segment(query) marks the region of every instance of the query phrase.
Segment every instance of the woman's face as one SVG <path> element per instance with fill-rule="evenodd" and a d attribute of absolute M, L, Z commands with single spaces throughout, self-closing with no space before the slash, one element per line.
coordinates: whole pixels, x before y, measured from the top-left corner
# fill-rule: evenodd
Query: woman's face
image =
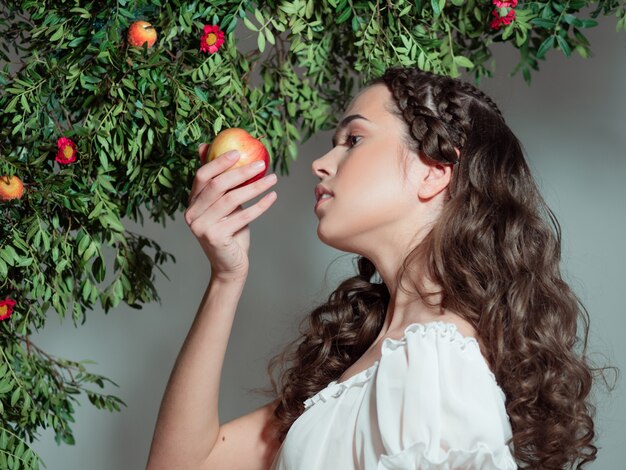
<path fill-rule="evenodd" d="M 366 256 L 376 264 L 386 257 L 394 256 L 389 251 L 404 251 L 425 225 L 433 221 L 434 199 L 448 185 L 451 170 L 447 166 L 427 164 L 415 153 L 406 148 L 403 143 L 404 122 L 400 118 L 388 111 L 385 105 L 394 99 L 385 85 L 377 84 L 365 89 L 353 100 L 341 120 L 333 141 L 334 146 L 329 152 L 314 161 L 312 165 L 313 173 L 320 178 L 320 183 L 335 194 L 324 202 L 314 211 L 319 219 L 318 236 L 325 243 L 338 249 Z M 402 156 L 406 151 L 406 166 Z"/>

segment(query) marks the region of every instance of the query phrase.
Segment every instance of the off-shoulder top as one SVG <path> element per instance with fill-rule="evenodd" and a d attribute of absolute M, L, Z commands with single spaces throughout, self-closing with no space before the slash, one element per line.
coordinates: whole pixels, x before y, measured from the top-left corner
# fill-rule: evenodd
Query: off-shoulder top
<path fill-rule="evenodd" d="M 510 421 L 505 409 L 505 395 L 480 350 L 476 338 L 462 336 L 455 324 L 439 321 L 414 323 L 405 328 L 402 339 L 385 338 L 381 346 L 381 357 L 373 365 L 342 382 L 332 381 L 322 390 L 304 401 L 305 410 L 293 423 L 274 460 L 271 470 L 407 470 L 411 469 L 466 470 L 512 470 L 517 468 L 512 452 Z"/>

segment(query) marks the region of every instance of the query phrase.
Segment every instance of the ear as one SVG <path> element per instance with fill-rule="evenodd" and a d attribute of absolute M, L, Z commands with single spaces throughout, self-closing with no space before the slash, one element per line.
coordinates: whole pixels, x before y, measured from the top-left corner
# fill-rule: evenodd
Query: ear
<path fill-rule="evenodd" d="M 444 190 L 449 185 L 451 178 L 454 165 L 452 164 L 444 164 L 436 162 L 436 163 L 426 165 L 421 181 L 420 187 L 418 193 L 419 198 L 425 200 L 431 199 Z M 460 155 L 460 152 L 456 147 L 457 159 Z"/>

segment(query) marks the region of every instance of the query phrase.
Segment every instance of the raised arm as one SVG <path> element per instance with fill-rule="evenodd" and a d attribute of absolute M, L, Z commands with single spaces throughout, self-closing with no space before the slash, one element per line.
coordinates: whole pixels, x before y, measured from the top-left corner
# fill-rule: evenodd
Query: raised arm
<path fill-rule="evenodd" d="M 158 416 L 147 465 L 147 470 L 200 469 L 268 469 L 279 446 L 274 434 L 272 412 L 275 404 L 271 403 L 220 426 L 218 403 L 221 371 L 237 305 L 245 282 L 216 280 L 212 278 L 190 330 L 182 347 L 167 385 Z"/>
<path fill-rule="evenodd" d="M 232 168 L 239 157 L 236 153 L 228 152 L 199 167 L 194 179 L 185 219 L 211 263 L 211 277 L 192 325 L 182 347 L 167 385 L 158 415 L 147 464 L 147 470 L 194 470 L 207 467 L 210 462 L 220 462 L 210 468 L 228 469 L 233 468 L 266 469 L 269 452 L 276 447 L 271 430 L 271 404 L 220 427 L 218 404 L 221 372 L 235 314 L 248 275 L 250 235 L 249 223 L 267 210 L 276 198 L 274 192 L 266 195 L 256 203 L 244 209 L 242 205 L 277 182 L 274 174 L 248 184 L 242 184 L 263 169 L 249 165 Z M 237 446 L 227 447 L 232 442 L 240 442 L 243 453 Z M 207 151 L 200 146 L 200 154 Z"/>

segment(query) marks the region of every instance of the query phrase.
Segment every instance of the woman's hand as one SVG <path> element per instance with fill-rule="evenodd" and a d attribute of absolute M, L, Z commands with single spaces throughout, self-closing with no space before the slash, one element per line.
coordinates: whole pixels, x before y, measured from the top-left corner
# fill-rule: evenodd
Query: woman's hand
<path fill-rule="evenodd" d="M 211 264 L 211 277 L 227 280 L 245 279 L 249 266 L 248 254 L 250 241 L 249 223 L 268 209 L 276 199 L 276 192 L 272 191 L 250 207 L 243 209 L 242 204 L 252 199 L 276 183 L 277 179 L 275 174 L 270 174 L 255 182 L 237 189 L 230 190 L 261 172 L 264 168 L 254 168 L 249 165 L 226 171 L 239 160 L 239 152 L 229 151 L 200 167 L 197 171 L 192 186 L 188 207 L 184 213 L 185 220 L 202 247 Z M 207 144 L 200 144 L 199 151 L 201 157 L 208 149 Z"/>

